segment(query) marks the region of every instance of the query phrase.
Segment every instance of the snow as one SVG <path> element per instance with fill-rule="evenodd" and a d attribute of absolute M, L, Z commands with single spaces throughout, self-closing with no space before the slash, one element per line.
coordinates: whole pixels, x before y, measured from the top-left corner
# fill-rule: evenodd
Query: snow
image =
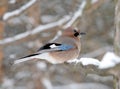
<path fill-rule="evenodd" d="M 83 56 L 83 58 L 71 60 L 67 61 L 69 63 L 77 63 L 75 64 L 80 63 L 84 66 L 91 65 L 99 66 L 100 63 L 101 62 L 96 59 L 92 58 L 84 58 Z"/>
<path fill-rule="evenodd" d="M 100 66 L 99 64 L 99 69 L 105 69 L 109 68 L 114 67 L 118 64 L 120 63 L 120 57 L 119 57 L 112 52 L 107 52 L 104 56 L 102 60 L 101 61 Z"/>
<path fill-rule="evenodd" d="M 84 66 L 88 65 L 92 65 L 99 66 L 100 62 L 99 60 L 92 58 L 81 58 L 80 61 Z"/>
<path fill-rule="evenodd" d="M 113 89 L 111 87 L 107 86 L 104 84 L 97 83 L 93 82 L 88 82 L 86 83 L 74 83 L 66 85 L 55 86 L 54 89 Z"/>
<path fill-rule="evenodd" d="M 90 65 L 94 65 L 95 66 L 99 68 L 97 69 L 106 69 L 114 67 L 118 64 L 120 63 L 120 57 L 119 57 L 112 52 L 107 52 L 103 57 L 101 61 L 100 61 L 97 59 L 91 58 L 83 57 L 79 59 L 77 59 L 66 61 L 69 63 L 80 63 L 84 66 Z"/>

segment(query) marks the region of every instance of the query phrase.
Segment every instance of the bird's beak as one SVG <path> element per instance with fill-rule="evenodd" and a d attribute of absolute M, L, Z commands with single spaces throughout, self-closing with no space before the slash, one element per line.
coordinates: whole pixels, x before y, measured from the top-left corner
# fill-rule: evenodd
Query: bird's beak
<path fill-rule="evenodd" d="M 81 39 L 82 35 L 86 35 L 86 33 L 85 32 L 81 32 L 80 31 L 79 36 Z"/>
<path fill-rule="evenodd" d="M 86 35 L 86 33 L 85 32 L 81 32 L 78 34 L 82 35 Z"/>

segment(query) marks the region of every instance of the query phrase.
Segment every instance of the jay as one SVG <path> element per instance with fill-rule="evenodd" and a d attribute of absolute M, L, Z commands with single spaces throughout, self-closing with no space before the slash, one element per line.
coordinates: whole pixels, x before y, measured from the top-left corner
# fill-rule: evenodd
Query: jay
<path fill-rule="evenodd" d="M 53 64 L 63 63 L 68 61 L 71 60 L 78 58 L 80 51 L 81 47 L 80 36 L 86 34 L 82 32 L 79 32 L 77 29 L 70 27 L 66 29 L 65 29 L 59 37 L 52 42 L 50 43 L 48 43 L 39 48 L 39 50 L 37 52 L 27 56 L 23 57 L 18 60 L 15 60 L 14 63 L 15 64 L 29 60 L 36 58 L 39 59 L 43 59 Z"/>

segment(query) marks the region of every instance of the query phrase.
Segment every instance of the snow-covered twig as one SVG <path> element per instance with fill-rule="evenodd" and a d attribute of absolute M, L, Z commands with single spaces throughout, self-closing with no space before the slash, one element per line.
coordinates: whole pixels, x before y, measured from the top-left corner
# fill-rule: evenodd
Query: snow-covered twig
<path fill-rule="evenodd" d="M 11 12 L 8 12 L 4 14 L 3 19 L 3 20 L 7 20 L 12 17 L 19 15 L 23 12 L 34 4 L 37 0 L 30 0 L 29 2 L 18 9 Z"/>
<path fill-rule="evenodd" d="M 2 40 L 0 40 L 0 45 L 1 45 L 13 42 L 17 40 L 18 40 L 28 37 L 30 35 L 34 35 L 42 31 L 44 31 L 52 28 L 58 26 L 60 26 L 66 22 L 70 19 L 70 16 L 64 16 L 63 18 L 55 22 L 49 24 L 43 25 L 41 25 L 37 27 L 31 31 L 28 31 L 17 35 L 12 37 L 6 38 Z"/>
<path fill-rule="evenodd" d="M 100 62 L 99 60 L 92 58 L 86 58 L 88 57 L 84 58 L 83 56 L 83 58 L 71 60 L 67 61 L 69 63 L 76 63 L 74 64 L 80 63 L 84 66 L 90 65 L 99 66 Z"/>
<path fill-rule="evenodd" d="M 67 85 L 65 84 L 66 85 L 54 86 L 53 89 L 112 89 L 106 85 L 105 85 L 101 83 L 97 83 L 93 82 L 94 83 L 90 82 L 87 82 L 83 83 L 72 83 Z"/>
<path fill-rule="evenodd" d="M 99 59 L 89 58 L 86 57 L 85 59 L 84 57 L 79 59 L 75 59 L 67 62 L 70 63 L 76 63 L 74 64 L 79 63 L 80 63 L 84 66 L 93 65 L 97 67 L 99 69 L 108 69 L 114 67 L 118 64 L 120 63 L 120 57 L 119 57 L 112 52 L 107 52 L 103 57 L 101 61 L 97 60 Z"/>
<path fill-rule="evenodd" d="M 104 56 L 100 63 L 99 68 L 100 69 L 106 69 L 114 67 L 118 64 L 120 63 L 120 57 L 119 57 L 112 52 L 107 52 Z"/>
<path fill-rule="evenodd" d="M 82 16 L 83 10 L 86 4 L 86 0 L 84 0 L 81 5 L 80 5 L 78 9 L 75 13 L 70 21 L 63 27 L 64 29 L 70 27 L 78 18 L 78 17 Z"/>

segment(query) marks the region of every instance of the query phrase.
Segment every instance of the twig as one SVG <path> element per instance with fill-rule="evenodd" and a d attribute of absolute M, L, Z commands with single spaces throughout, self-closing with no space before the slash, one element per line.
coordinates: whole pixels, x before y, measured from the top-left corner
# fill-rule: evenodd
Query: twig
<path fill-rule="evenodd" d="M 4 14 L 3 19 L 3 20 L 7 20 L 15 16 L 17 16 L 24 12 L 24 11 L 33 5 L 37 0 L 30 0 L 29 2 L 18 9 L 11 12 L 8 12 Z"/>
<path fill-rule="evenodd" d="M 65 29 L 71 26 L 72 26 L 73 23 L 81 16 L 82 16 L 83 12 L 84 9 L 86 4 L 86 0 L 84 0 L 82 3 L 82 5 L 81 3 L 78 9 L 74 14 L 70 21 L 63 27 Z"/>

